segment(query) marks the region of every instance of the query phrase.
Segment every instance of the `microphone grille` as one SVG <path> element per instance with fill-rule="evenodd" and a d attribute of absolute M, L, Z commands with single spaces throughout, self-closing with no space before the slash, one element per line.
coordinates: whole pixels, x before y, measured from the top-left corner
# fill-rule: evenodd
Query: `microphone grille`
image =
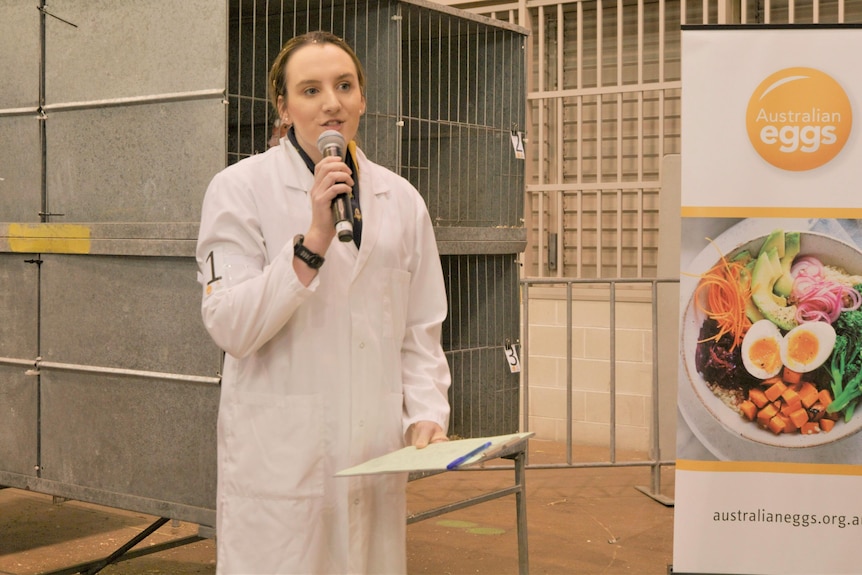
<path fill-rule="evenodd" d="M 320 135 L 317 141 L 317 146 L 320 153 L 324 155 L 326 154 L 325 150 L 330 147 L 333 146 L 337 147 L 340 156 L 345 147 L 346 143 L 344 138 L 341 133 L 335 130 L 327 130 Z"/>

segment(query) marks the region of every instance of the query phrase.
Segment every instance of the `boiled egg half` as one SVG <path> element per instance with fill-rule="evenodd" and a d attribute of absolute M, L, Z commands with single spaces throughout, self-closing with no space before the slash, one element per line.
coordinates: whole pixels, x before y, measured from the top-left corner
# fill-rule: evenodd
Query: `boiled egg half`
<path fill-rule="evenodd" d="M 781 349 L 781 360 L 783 364 L 793 371 L 804 373 L 809 372 L 821 366 L 831 354 L 836 340 L 836 332 L 830 324 L 822 321 L 813 321 L 801 324 L 790 330 L 783 338 Z"/>
<path fill-rule="evenodd" d="M 783 366 L 781 353 L 783 338 L 781 333 L 777 326 L 768 319 L 762 319 L 752 324 L 743 339 L 740 350 L 744 367 L 751 375 L 759 379 L 766 379 L 777 375 Z"/>

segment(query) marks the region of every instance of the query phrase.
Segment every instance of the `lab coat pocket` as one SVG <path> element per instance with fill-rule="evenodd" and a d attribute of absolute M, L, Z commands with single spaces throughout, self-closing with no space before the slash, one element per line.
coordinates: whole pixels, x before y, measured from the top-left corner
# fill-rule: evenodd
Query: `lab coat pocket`
<path fill-rule="evenodd" d="M 323 420 L 322 397 L 315 395 L 291 395 L 287 396 L 244 391 L 227 409 L 232 415 L 229 426 L 230 432 L 226 434 L 224 488 L 231 493 L 245 497 L 283 499 L 322 496 L 324 479 L 322 435 L 320 427 Z"/>

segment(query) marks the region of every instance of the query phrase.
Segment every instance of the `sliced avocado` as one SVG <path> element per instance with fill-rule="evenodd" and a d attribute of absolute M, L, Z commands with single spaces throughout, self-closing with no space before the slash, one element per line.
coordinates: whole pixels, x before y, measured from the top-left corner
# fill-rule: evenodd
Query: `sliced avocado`
<path fill-rule="evenodd" d="M 773 231 L 768 235 L 760 249 L 759 255 L 769 251 L 770 249 L 774 248 L 777 250 L 777 254 L 779 258 L 783 257 L 785 252 L 785 234 L 783 229 L 778 229 Z"/>
<path fill-rule="evenodd" d="M 750 258 L 740 272 L 739 282 L 744 294 L 746 292 L 750 293 L 752 273 L 756 260 Z M 753 323 L 764 318 L 764 317 L 753 301 L 751 297 L 747 297 L 745 303 L 745 312 L 748 319 Z"/>
<path fill-rule="evenodd" d="M 798 325 L 795 318 L 796 306 L 781 306 L 773 297 L 773 290 L 775 282 L 780 278 L 783 272 L 777 248 L 773 247 L 765 251 L 761 250 L 752 271 L 751 286 L 751 298 L 755 305 L 765 318 L 776 324 L 780 329 L 789 330 Z"/>
<path fill-rule="evenodd" d="M 744 265 L 748 265 L 752 260 L 753 262 L 753 257 L 750 251 L 746 249 L 741 251 L 732 257 L 731 261 Z"/>
<path fill-rule="evenodd" d="M 773 289 L 776 294 L 781 296 L 788 297 L 791 292 L 793 281 L 790 271 L 793 261 L 800 252 L 800 232 L 787 232 L 785 235 L 785 248 L 784 255 L 781 259 L 782 275 L 777 281 Z"/>

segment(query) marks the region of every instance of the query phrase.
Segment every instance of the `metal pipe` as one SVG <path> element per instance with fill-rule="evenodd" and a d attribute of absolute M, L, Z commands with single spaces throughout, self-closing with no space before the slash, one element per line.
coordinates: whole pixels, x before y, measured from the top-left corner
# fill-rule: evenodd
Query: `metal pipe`
<path fill-rule="evenodd" d="M 38 357 L 35 362 L 31 361 L 25 365 L 35 365 L 37 370 L 48 369 L 54 369 L 60 371 L 72 371 L 78 373 L 97 373 L 103 375 L 118 375 L 130 377 L 140 377 L 148 379 L 157 379 L 171 381 L 181 381 L 187 383 L 204 383 L 214 385 L 221 383 L 221 377 L 210 377 L 199 375 L 186 375 L 178 373 L 166 373 L 158 371 L 148 371 L 136 369 L 124 369 L 116 367 L 102 367 L 91 365 L 82 365 L 70 363 L 62 363 L 54 361 L 43 361 Z M 4 358 L 0 358 L 1 364 Z"/>
<path fill-rule="evenodd" d="M 223 89 L 209 89 L 205 90 L 160 94 L 145 96 L 107 99 L 78 102 L 69 102 L 42 106 L 42 110 L 46 112 L 57 112 L 92 109 L 101 109 L 115 107 L 148 104 L 157 104 L 175 102 L 201 100 L 218 98 L 224 100 L 226 97 Z"/>

